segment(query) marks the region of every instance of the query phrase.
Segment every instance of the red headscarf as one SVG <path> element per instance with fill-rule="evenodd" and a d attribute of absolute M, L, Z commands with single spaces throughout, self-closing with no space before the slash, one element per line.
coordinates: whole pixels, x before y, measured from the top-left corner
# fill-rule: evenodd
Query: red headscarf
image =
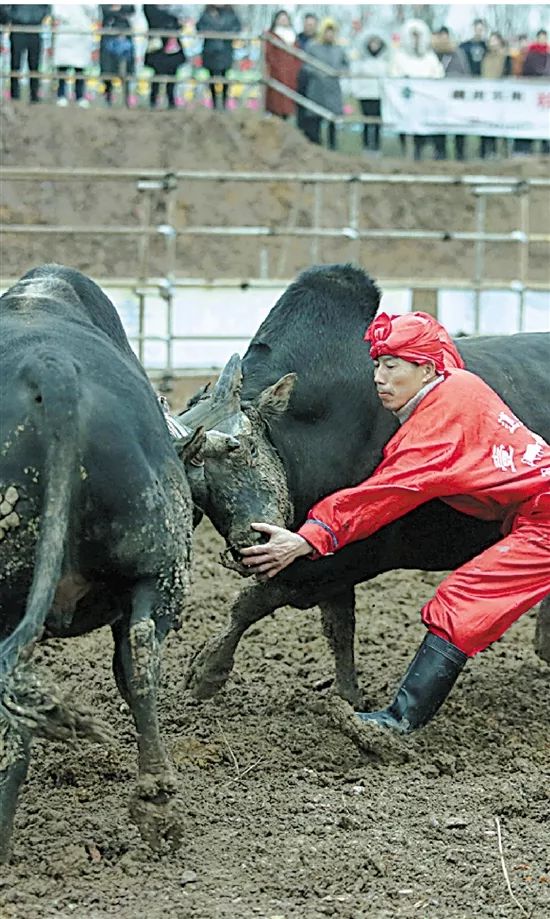
<path fill-rule="evenodd" d="M 392 355 L 414 363 L 422 364 L 430 360 L 434 362 L 437 374 L 442 374 L 451 369 L 465 367 L 464 362 L 444 327 L 433 317 L 423 311 L 399 315 L 379 314 L 367 329 L 364 339 L 370 343 L 370 356 L 375 360 L 381 355 Z"/>

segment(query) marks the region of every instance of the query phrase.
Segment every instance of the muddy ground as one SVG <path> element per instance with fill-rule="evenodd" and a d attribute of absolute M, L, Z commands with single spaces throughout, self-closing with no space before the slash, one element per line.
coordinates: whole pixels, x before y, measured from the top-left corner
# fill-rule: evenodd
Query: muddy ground
<path fill-rule="evenodd" d="M 137 773 L 134 733 L 110 674 L 111 640 L 107 630 L 83 638 L 47 643 L 36 655 L 42 669 L 116 730 L 114 744 L 64 747 L 36 742 L 30 776 L 23 790 L 17 820 L 13 864 L 0 870 L 0 916 L 4 919 L 40 919 L 44 917 L 182 919 L 319 919 L 330 916 L 340 919 L 418 919 L 513 919 L 523 913 L 508 892 L 499 853 L 496 819 L 500 823 L 504 861 L 514 895 L 531 919 L 550 916 L 550 795 L 549 668 L 532 653 L 533 615 L 527 615 L 500 642 L 469 665 L 444 709 L 430 727 L 393 748 L 379 743 L 374 752 L 362 754 L 323 712 L 325 690 L 316 692 L 315 684 L 331 674 L 331 657 L 322 637 L 318 615 L 285 609 L 254 627 L 241 646 L 232 680 L 214 699 L 199 705 L 181 688 L 188 660 L 201 643 L 219 627 L 240 579 L 217 564 L 222 540 L 203 522 L 196 534 L 193 588 L 182 629 L 169 637 L 165 645 L 161 699 L 162 729 L 176 766 L 186 829 L 181 851 L 160 858 L 147 850 L 128 818 L 127 806 Z M 423 634 L 417 611 L 440 577 L 435 574 L 396 571 L 359 587 L 358 654 L 361 683 L 369 705 L 385 704 Z"/>
<path fill-rule="evenodd" d="M 466 163 L 377 159 L 328 151 L 310 143 L 294 126 L 249 112 L 213 113 L 208 110 L 161 112 L 68 108 L 5 102 L 0 113 L 0 157 L 4 166 L 78 167 L 132 169 L 254 171 L 400 174 L 501 175 L 524 178 L 548 176 L 548 158 L 526 157 L 498 162 L 475 160 Z M 314 196 L 312 185 L 180 181 L 174 193 L 170 212 L 163 192 L 154 192 L 148 219 L 153 227 L 170 222 L 180 231 L 196 225 L 287 227 L 313 226 Z M 134 180 L 124 182 L 77 180 L 61 183 L 45 180 L 37 182 L 3 182 L 2 223 L 55 225 L 138 227 L 146 204 Z M 311 241 L 294 238 L 179 236 L 173 264 L 166 253 L 166 236 L 152 237 L 145 275 L 158 277 L 171 269 L 176 276 L 256 278 L 266 266 L 271 277 L 289 278 L 312 263 Z M 369 184 L 360 189 L 358 227 L 364 229 L 476 231 L 475 198 L 471 190 L 460 186 L 393 185 Z M 475 268 L 473 243 L 448 241 L 323 239 L 319 244 L 315 262 L 358 260 L 375 278 L 420 278 L 471 279 Z M 90 236 L 62 234 L 26 237 L 5 235 L 2 251 L 2 276 L 18 277 L 32 266 L 48 261 L 62 261 L 97 278 L 138 276 L 140 264 L 136 237 Z M 483 277 L 500 281 L 520 278 L 520 243 L 487 243 Z M 521 228 L 520 199 L 517 195 L 492 195 L 487 201 L 487 231 L 508 233 Z M 347 184 L 324 186 L 320 226 L 338 228 L 350 224 Z M 550 189 L 530 191 L 530 232 L 548 234 Z M 549 243 L 532 243 L 529 248 L 526 277 L 533 282 L 549 282 Z"/>

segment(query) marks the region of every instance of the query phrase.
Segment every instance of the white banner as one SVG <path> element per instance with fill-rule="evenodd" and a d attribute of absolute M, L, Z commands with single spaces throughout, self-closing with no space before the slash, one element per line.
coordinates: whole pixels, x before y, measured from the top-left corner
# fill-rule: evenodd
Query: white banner
<path fill-rule="evenodd" d="M 550 82 L 544 79 L 529 81 L 514 79 L 489 80 L 483 79 L 425 79 L 389 78 L 382 81 L 382 115 L 384 125 L 406 134 L 429 135 L 450 134 L 550 140 Z"/>

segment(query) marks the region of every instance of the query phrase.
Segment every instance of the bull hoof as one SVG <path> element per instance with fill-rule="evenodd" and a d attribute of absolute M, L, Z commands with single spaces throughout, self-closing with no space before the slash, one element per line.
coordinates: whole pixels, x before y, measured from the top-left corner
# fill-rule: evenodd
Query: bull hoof
<path fill-rule="evenodd" d="M 130 817 L 137 826 L 143 840 L 154 852 L 175 851 L 181 846 L 184 830 L 184 811 L 183 804 L 176 795 L 176 782 L 171 778 L 149 775 L 141 778 L 130 804 Z"/>
<path fill-rule="evenodd" d="M 226 683 L 232 670 L 233 660 L 231 660 L 230 665 L 221 666 L 216 661 L 216 657 L 205 647 L 192 661 L 184 680 L 184 688 L 189 690 L 194 698 L 200 701 L 204 701 L 214 696 Z"/>

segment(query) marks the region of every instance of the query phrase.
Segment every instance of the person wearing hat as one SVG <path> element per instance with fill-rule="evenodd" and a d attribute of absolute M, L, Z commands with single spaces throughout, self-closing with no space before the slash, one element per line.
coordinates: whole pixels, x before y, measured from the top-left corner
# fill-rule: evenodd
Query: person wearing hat
<path fill-rule="evenodd" d="M 397 416 L 401 426 L 384 448 L 383 459 L 368 480 L 319 500 L 308 513 L 307 520 L 296 533 L 267 523 L 255 523 L 252 528 L 269 536 L 269 542 L 242 549 L 244 564 L 263 579 L 273 577 L 301 555 L 313 559 L 333 554 L 351 542 L 363 539 L 427 501 L 437 497 L 459 511 L 481 519 L 499 521 L 503 538 L 445 578 L 422 610 L 422 619 L 428 630 L 388 709 L 357 714 L 359 718 L 403 735 L 427 724 L 440 708 L 468 659 L 499 639 L 518 618 L 550 593 L 550 447 L 538 433 L 530 431 L 483 379 L 465 369 L 461 356 L 443 326 L 426 313 L 417 312 L 400 316 L 378 315 L 364 334 L 374 363 L 374 380 L 382 405 Z"/>
<path fill-rule="evenodd" d="M 305 76 L 305 96 L 313 102 L 336 115 L 343 115 L 343 99 L 339 73 L 348 70 L 349 64 L 345 51 L 337 42 L 337 25 L 334 19 L 326 18 L 320 24 L 317 39 L 308 44 L 307 53 L 312 60 L 304 66 Z M 321 125 L 323 120 L 327 120 L 327 140 L 329 149 L 336 149 L 336 123 L 306 110 L 306 119 L 304 123 L 304 132 L 310 141 L 321 144 Z M 315 61 L 332 68 L 335 73 L 327 73 L 315 66 Z"/>

